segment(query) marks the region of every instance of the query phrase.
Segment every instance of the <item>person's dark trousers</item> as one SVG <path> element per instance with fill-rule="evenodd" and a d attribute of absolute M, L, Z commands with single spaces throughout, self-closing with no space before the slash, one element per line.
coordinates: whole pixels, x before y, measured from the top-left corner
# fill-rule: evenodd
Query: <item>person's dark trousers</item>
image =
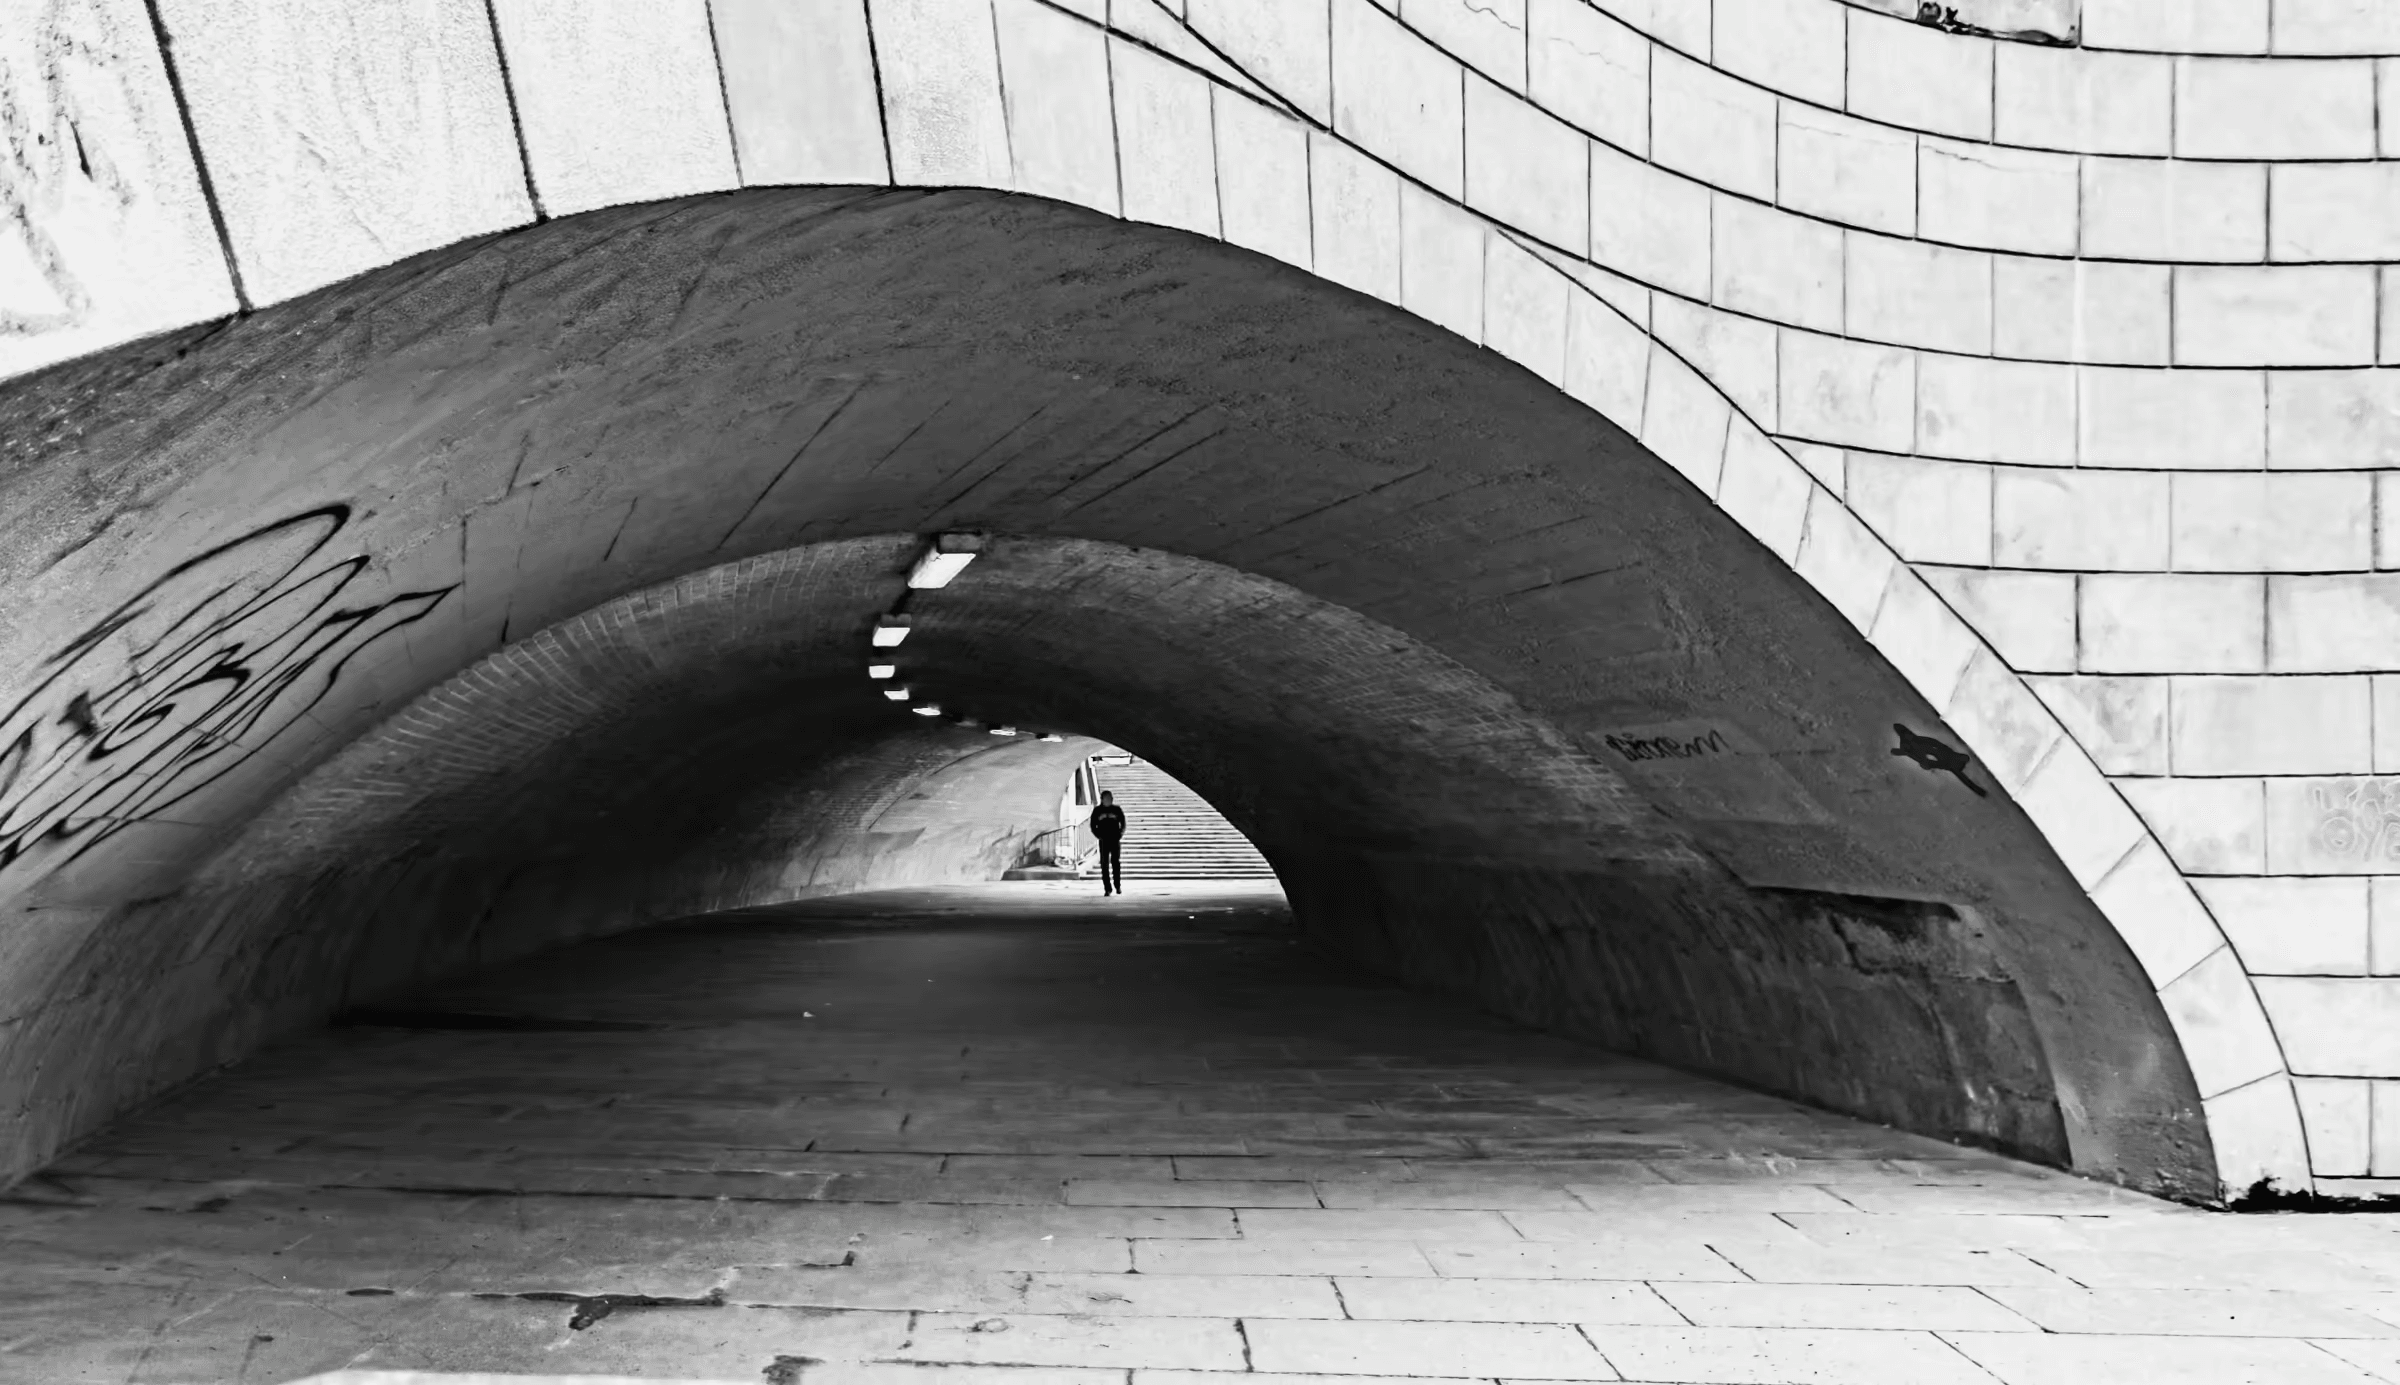
<path fill-rule="evenodd" d="M 1121 872 L 1121 841 L 1104 840 L 1099 843 L 1100 864 L 1105 893 L 1122 893 Z"/>

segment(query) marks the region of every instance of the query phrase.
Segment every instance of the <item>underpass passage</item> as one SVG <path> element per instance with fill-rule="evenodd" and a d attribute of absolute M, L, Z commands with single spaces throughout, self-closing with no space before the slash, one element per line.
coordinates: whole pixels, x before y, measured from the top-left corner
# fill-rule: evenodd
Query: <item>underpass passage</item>
<path fill-rule="evenodd" d="M 2400 1219 L 2223 1218 L 1594 1050 L 1366 975 L 1308 948 L 1271 884 L 1138 882 L 1106 902 L 1077 884 L 1032 883 L 844 896 L 709 917 L 566 948 L 431 988 L 318 1036 L 280 1046 L 115 1127 L 0 1205 L 0 1378 L 33 1381 L 280 1381 L 339 1366 L 844 1381 L 865 1361 L 1553 1379 L 1955 1381 L 2063 1380 L 2116 1350 L 2281 1366 L 2249 1379 L 2332 1380 L 2333 1358 L 2288 1334 L 2351 1340 L 2400 1334 L 2388 1287 L 2400 1286 Z M 2246 1282 L 2233 1243 L 2280 1266 L 2276 1294 L 2207 1293 Z M 2221 1331 L 2228 1320 L 2247 1340 L 2044 1335 Z"/>

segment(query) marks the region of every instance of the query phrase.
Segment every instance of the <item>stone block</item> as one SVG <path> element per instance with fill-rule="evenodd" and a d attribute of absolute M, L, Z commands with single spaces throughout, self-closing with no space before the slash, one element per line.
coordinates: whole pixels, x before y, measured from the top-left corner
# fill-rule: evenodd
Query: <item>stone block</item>
<path fill-rule="evenodd" d="M 1527 88 L 1527 0 L 1399 0 L 1398 13 L 1403 22 L 1489 79 L 1522 96 Z"/>
<path fill-rule="evenodd" d="M 1777 200 L 1781 206 L 1839 223 L 1906 236 L 1916 231 L 1918 139 L 1914 134 L 1794 102 L 1784 102 L 1779 109 Z"/>
<path fill-rule="evenodd" d="M 1561 122 L 1476 75 L 1466 77 L 1464 200 L 1472 207 L 1517 230 L 1579 256 L 1588 249 L 1590 207 L 1588 139 Z"/>
<path fill-rule="evenodd" d="M 1843 306 L 1842 331 L 1847 335 L 1947 352 L 1988 355 L 1992 341 L 1992 263 L 1989 254 L 1856 230 L 1844 233 L 1847 259 L 1842 268 Z"/>
<path fill-rule="evenodd" d="M 2293 1078 L 2292 1087 L 2308 1142 L 2311 1172 L 2322 1177 L 2367 1177 L 2371 1166 L 2371 1099 L 2374 1085 L 2364 1080 L 2305 1078 Z"/>
<path fill-rule="evenodd" d="M 2088 47 L 2142 50 L 2173 53 L 2262 53 L 2268 50 L 2270 0 L 2084 0 L 2081 37 Z"/>
<path fill-rule="evenodd" d="M 2379 569 L 2400 567 L 2400 509 L 2394 508 L 2400 505 L 2400 474 L 2383 472 L 2373 475 L 2375 501 L 2374 566 Z"/>
<path fill-rule="evenodd" d="M 2172 773 L 2199 776 L 2256 774 L 2270 775 L 2358 773 L 2371 766 L 2371 681 L 2362 676 L 2181 677 L 2173 680 Z"/>
<path fill-rule="evenodd" d="M 1603 266 L 1692 298 L 1707 299 L 1710 293 L 1711 193 L 1706 187 L 1597 143 L 1589 149 L 1591 194 L 1591 258 Z"/>
<path fill-rule="evenodd" d="M 2000 566 L 2085 571 L 2162 571 L 2169 566 L 2169 475 L 2160 473 L 2001 466 L 1993 481 L 1993 561 Z"/>
<path fill-rule="evenodd" d="M 711 12 L 738 164 L 745 185 L 887 183 L 891 177 L 883 137 L 883 120 L 864 0 L 712 0 Z"/>
<path fill-rule="evenodd" d="M 1717 68 L 1819 106 L 1841 108 L 1844 99 L 1846 60 L 1843 10 L 1814 0 L 1714 0 L 1711 62 Z"/>
<path fill-rule="evenodd" d="M 958 185 L 1009 188 L 1015 184 L 992 12 L 988 0 L 896 0 L 871 6 L 870 13 L 879 59 L 893 181 L 904 186 Z"/>
<path fill-rule="evenodd" d="M 1939 707 L 1944 719 L 1974 747 L 1978 757 L 2001 790 L 2011 794 L 2021 791 L 2064 737 L 2064 730 L 2048 710 L 1999 657 L 1984 649 L 1971 656 L 1948 702 Z"/>
<path fill-rule="evenodd" d="M 1399 303 L 1408 310 L 1475 343 L 1482 342 L 1483 282 L 1485 224 L 1472 214 L 1423 190 L 1413 183 L 1401 182 L 1398 187 L 1400 240 Z"/>
<path fill-rule="evenodd" d="M 2203 1099 L 2216 1096 L 2283 1070 L 2283 1061 L 2276 1042 L 2277 1034 L 2233 951 L 2229 947 L 2220 949 L 2160 990 L 2160 999 L 2175 1027 Z"/>
<path fill-rule="evenodd" d="M 1912 561 L 1984 567 L 1992 562 L 1992 469 L 1984 465 L 1859 452 L 1850 455 L 1845 468 L 1845 497 L 1852 508 L 1904 558 Z"/>
<path fill-rule="evenodd" d="M 2104 364 L 2164 365 L 2170 356 L 2171 268 L 2162 266 L 2003 256 L 1995 256 L 1993 289 L 1995 313 L 1994 352 L 2000 356 Z"/>
<path fill-rule="evenodd" d="M 2070 671 L 2076 666 L 2076 578 L 2067 574 L 1932 568 L 1923 575 L 2012 668 L 2021 671 Z"/>
<path fill-rule="evenodd" d="M 2385 1078 L 2400 1071 L 2400 978 L 2296 977 L 2256 977 L 2258 998 L 2271 1018 L 2294 1075 Z"/>
<path fill-rule="evenodd" d="M 2264 258 L 2266 245 L 2266 168 L 2257 164 L 2093 157 L 2082 160 L 2081 254 L 2098 257 L 2156 261 L 2249 263 Z"/>
<path fill-rule="evenodd" d="M 2003 144 L 2080 152 L 2132 155 L 2167 155 L 2172 137 L 2173 59 L 2164 56 L 2015 43 L 1994 44 L 1994 135 Z"/>
<path fill-rule="evenodd" d="M 2267 868 L 2277 874 L 2374 875 L 2400 871 L 2400 778 L 2351 776 L 2319 779 L 2285 778 L 2266 780 Z"/>
<path fill-rule="evenodd" d="M 1917 433 L 1920 449 L 1928 454 L 2030 464 L 2071 465 L 2076 453 L 2075 375 L 2071 367 L 2043 362 L 2021 362 L 1928 353 L 1918 362 Z"/>
<path fill-rule="evenodd" d="M 2267 609 L 2263 578 L 2190 574 L 2095 574 L 2078 579 L 2079 645 L 2077 671 L 2099 673 L 2253 673 L 2265 670 Z"/>
<path fill-rule="evenodd" d="M 1926 136 L 1919 141 L 1917 233 L 1929 239 L 1983 248 L 2071 256 L 2077 249 L 2076 160 L 2070 156 Z"/>
<path fill-rule="evenodd" d="M 1334 138 L 1312 131 L 1309 136 L 1310 182 L 1315 272 L 1333 282 L 1398 303 L 1401 291 L 1400 179 L 1392 172 Z"/>
<path fill-rule="evenodd" d="M 2266 464 L 2266 383 L 2265 372 L 2215 371 L 2165 371 L 2085 365 L 2079 370 L 2079 462 L 2088 466 L 2177 469 L 2260 469 Z"/>
<path fill-rule="evenodd" d="M 1117 215 L 1121 212 L 1107 34 L 1037 0 L 991 0 L 1016 189 Z"/>
<path fill-rule="evenodd" d="M 2400 1082 L 2376 1081 L 2371 1087 L 2370 1176 L 2382 1178 L 2400 1177 Z"/>
<path fill-rule="evenodd" d="M 2349 470 L 2400 465 L 2400 370 L 2320 370 L 2279 372 L 2269 376 L 2268 466 L 2280 469 L 2315 468 Z"/>
<path fill-rule="evenodd" d="M 1639 430 L 1639 441 L 1711 497 L 1717 492 L 1732 412 L 1724 397 L 1690 367 L 1661 346 L 1653 346 L 1647 373 L 1648 383 Z"/>
<path fill-rule="evenodd" d="M 1913 452 L 1916 353 L 1901 348 L 1880 346 L 1784 327 L 1778 331 L 1779 371 L 1778 426 L 1781 430 L 1817 442 L 1894 453 Z"/>
<path fill-rule="evenodd" d="M 1712 0 L 1627 0 L 1615 7 L 1633 26 L 1670 47 L 1706 61 L 1712 58 Z"/>
<path fill-rule="evenodd" d="M 1212 135 L 1210 83 L 1196 73 L 1114 37 L 1110 41 L 1111 87 L 1120 157 L 1124 217 L 1213 236 L 1221 234 L 1216 156 Z"/>
<path fill-rule="evenodd" d="M 2378 573 L 2317 575 L 2279 574 L 2267 578 L 2267 610 L 2272 633 L 2268 667 L 2275 672 L 2369 672 L 2400 667 L 2400 575 Z"/>
<path fill-rule="evenodd" d="M 2046 757 L 2027 783 L 2014 796 L 2019 807 L 2031 818 L 2076 881 L 2088 890 L 2093 888 L 2144 839 L 2143 825 L 2111 785 L 2082 754 L 2067 746 Z"/>
<path fill-rule="evenodd" d="M 1790 566 L 1797 558 L 1814 483 L 1805 471 L 1750 421 L 1736 418 L 1730 423 L 1717 499 L 1721 507 L 1749 533 Z"/>
<path fill-rule="evenodd" d="M 1820 484 L 1838 497 L 1846 493 L 1847 454 L 1843 449 L 1782 437 L 1782 444 Z"/>
<path fill-rule="evenodd" d="M 1557 386 L 1564 381 L 1568 331 L 1568 299 L 1581 294 L 1562 274 L 1497 230 L 1486 230 L 1485 241 L 1483 338 L 1486 345 Z"/>
<path fill-rule="evenodd" d="M 1328 0 L 1186 0 L 1186 16 L 1189 26 L 1265 86 L 1320 124 L 1333 124 L 1330 49 L 1331 20 Z"/>
<path fill-rule="evenodd" d="M 2174 359 L 2177 364 L 2205 366 L 2282 365 L 2318 366 L 2371 365 L 2376 357 L 2377 321 L 2375 267 L 2354 266 L 2180 266 L 2175 269 Z"/>
<path fill-rule="evenodd" d="M 1433 189 L 1455 200 L 1463 193 L 1463 75 L 1458 61 L 1410 32 L 1367 0 L 1332 0 L 1332 58 L 1333 128 L 1337 133 Z"/>
<path fill-rule="evenodd" d="M 2379 282 L 2380 306 L 2378 316 L 2378 363 L 2387 365 L 2400 363 L 2400 299 L 2395 299 L 2394 293 L 2400 286 L 2395 276 L 2400 276 L 2400 266 L 2379 265 Z"/>
<path fill-rule="evenodd" d="M 2382 57 L 2376 60 L 2378 90 L 2378 156 L 2386 159 L 2400 156 L 2400 110 L 2395 110 L 2392 103 L 2385 99 L 2389 94 L 2400 90 L 2400 58 Z"/>
<path fill-rule="evenodd" d="M 2158 776 L 2168 773 L 2167 724 L 2169 679 L 2157 677 L 2066 676 L 2028 676 L 2027 685 L 2040 697 L 2104 774 Z"/>
<path fill-rule="evenodd" d="M 2371 62 L 2201 59 L 2177 63 L 2175 153 L 2179 158 L 2275 160 L 2373 158 L 2376 152 L 2376 102 L 2374 72 Z"/>
<path fill-rule="evenodd" d="M 732 142 L 704 0 L 595 11 L 556 0 L 494 0 L 492 12 L 497 19 L 532 180 L 544 212 L 555 215 L 738 186 Z M 984 5 L 974 5 L 975 17 L 989 26 Z"/>
<path fill-rule="evenodd" d="M 1652 311 L 1652 330 L 1661 341 L 1675 349 L 1753 421 L 1764 427 L 1774 427 L 1777 414 L 1776 328 L 1771 323 L 1662 295 Z"/>
<path fill-rule="evenodd" d="M 489 18 L 480 4 L 459 0 L 405 7 L 330 7 L 283 0 L 162 0 L 158 14 L 172 40 L 183 96 L 252 305 L 277 302 L 428 249 L 532 221 L 533 212 Z M 647 77 L 680 118 L 686 100 L 715 105 L 713 71 L 708 93 L 681 90 L 671 61 Z M 553 92 L 550 74 L 532 74 L 531 83 Z M 178 130 L 170 148 L 186 147 Z"/>
<path fill-rule="evenodd" d="M 2093 901 L 2109 919 L 2142 966 L 2154 987 L 2165 987 L 2225 944 L 2225 937 L 2193 889 L 2210 882 L 2187 882 L 2155 840 L 2143 839 L 2093 889 Z"/>
<path fill-rule="evenodd" d="M 2270 181 L 2270 258 L 2281 261 L 2400 259 L 2400 165 L 2373 162 L 2290 164 L 2273 169 Z"/>
<path fill-rule="evenodd" d="M 1264 253 L 1304 269 L 1313 268 L 1313 207 L 1310 191 L 1310 136 L 1306 127 L 1222 88 L 1211 88 L 1219 202 L 1225 239 L 1233 244 Z"/>
<path fill-rule="evenodd" d="M 1981 1385 L 1989 1378 L 1983 1370 L 1928 1333 L 1714 1327 L 1656 1327 L 1591 1324 L 1585 1330 L 1601 1354 L 1624 1371 L 1623 1379 L 1649 1381 L 1774 1381 L 1819 1380 L 1872 1385 L 1906 1381 L 1911 1385 Z"/>
<path fill-rule="evenodd" d="M 1661 164 L 1717 188 L 1770 201 L 1775 191 L 1777 106 L 1774 95 L 1663 48 L 1654 52 L 1651 71 L 1651 157 Z"/>
<path fill-rule="evenodd" d="M 2373 750 L 2373 770 L 2378 773 L 2400 771 L 2400 675 L 2375 674 L 2371 676 L 2372 717 L 2376 727 Z"/>
<path fill-rule="evenodd" d="M 1980 646 L 1972 630 L 1924 578 L 1904 565 L 1896 565 L 1869 635 L 1872 644 L 1932 706 L 1946 705 L 1968 661 Z"/>
<path fill-rule="evenodd" d="M 2272 1076 L 2245 1087 L 2204 1100 L 2203 1110 L 2214 1149 L 2223 1195 L 2230 1199 L 2247 1192 L 2263 1180 L 2288 1190 L 2308 1187 L 2310 1177 L 2305 1138 L 2287 1077 Z M 2206 1354 L 2213 1364 L 2223 1365 L 2223 1341 L 2210 1342 Z M 2267 1366 L 2259 1378 L 2275 1378 L 2276 1365 Z M 2103 1379 L 2111 1372 L 2102 1366 Z M 2153 1352 L 2149 1364 L 2158 1364 Z"/>
<path fill-rule="evenodd" d="M 1582 0 L 1530 0 L 1528 11 L 1529 89 L 1534 100 L 1578 127 L 1635 156 L 1647 156 L 1649 149 L 1649 76 L 1651 44 L 1643 35 Z"/>
<path fill-rule="evenodd" d="M 1638 435 L 1644 427 L 1643 403 L 1647 391 L 1648 363 L 1654 348 L 1646 334 L 1589 292 L 1577 291 L 1568 296 L 1563 389 L 1629 433 Z"/>
<path fill-rule="evenodd" d="M 2367 568 L 2372 566 L 2375 510 L 2371 477 L 2363 473 L 2288 474 L 2223 472 L 2174 474 L 2171 507 L 2173 567 L 2182 571 L 2264 572 Z"/>
<path fill-rule="evenodd" d="M 2005 45 L 1950 35 L 1931 27 L 1854 10 L 1849 13 L 1848 111 L 1905 128 L 1976 140 L 1992 139 L 1994 114 L 1994 49 Z"/>
<path fill-rule="evenodd" d="M 1896 561 L 1890 549 L 1830 492 L 1821 486 L 1813 487 L 1809 497 L 1804 534 L 1794 566 L 1801 576 L 1862 633 L 1871 629 Z"/>
<path fill-rule="evenodd" d="M 2276 0 L 2270 50 L 2279 54 L 2335 55 L 2400 53 L 2400 11 L 2377 0 Z"/>
<path fill-rule="evenodd" d="M 2169 779 L 2123 779 L 2118 787 L 2180 869 L 2189 874 L 2260 874 L 2266 869 L 2265 795 L 2262 781 L 2255 779 Z"/>
<path fill-rule="evenodd" d="M 1777 323 L 1832 332 L 1843 330 L 1843 229 L 1792 215 L 1773 207 L 1720 194 L 1715 197 L 1712 213 L 1713 266 L 1710 301 L 1718 306 L 1759 316 Z"/>
<path fill-rule="evenodd" d="M 1573 1326 L 1559 1324 L 1282 1320 L 1262 1318 L 1245 1322 L 1248 1366 L 1260 1371 L 1306 1374 L 1469 1377 L 1486 1370 L 1500 1376 L 1550 1380 L 1607 1379 L 1612 1373 L 1606 1360 Z"/>
<path fill-rule="evenodd" d="M 2365 975 L 2368 970 L 2370 880 L 2362 878 L 2285 876 L 2260 878 L 2218 877 L 2197 879 L 2193 882 L 2250 974 L 2303 975 Z"/>

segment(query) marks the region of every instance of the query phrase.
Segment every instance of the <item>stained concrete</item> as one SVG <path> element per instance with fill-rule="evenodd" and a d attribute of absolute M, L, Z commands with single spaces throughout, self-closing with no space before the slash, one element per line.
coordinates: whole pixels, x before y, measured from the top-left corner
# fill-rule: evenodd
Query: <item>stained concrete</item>
<path fill-rule="evenodd" d="M 851 896 L 700 919 L 548 953 L 449 984 L 263 1055 L 95 1138 L 0 1204 L 0 1381 L 272 1382 L 345 1366 L 843 1382 L 948 1379 L 928 1363 L 1092 1371 L 1004 1378 L 1125 1383 L 1125 1370 L 1706 1381 L 2015 1382 L 2103 1379 L 2113 1360 L 2182 1362 L 2175 1380 L 2369 1381 L 2362 1366 L 2400 1360 L 2400 1219 L 2213 1215 L 1617 1057 L 1366 976 L 1308 948 L 1272 888 L 1149 885 L 1105 901 L 1087 885 L 1026 884 Z"/>

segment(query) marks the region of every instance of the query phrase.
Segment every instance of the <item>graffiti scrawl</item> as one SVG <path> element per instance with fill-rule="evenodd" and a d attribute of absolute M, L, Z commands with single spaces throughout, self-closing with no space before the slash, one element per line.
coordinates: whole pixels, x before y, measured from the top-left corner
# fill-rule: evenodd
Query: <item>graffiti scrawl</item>
<path fill-rule="evenodd" d="M 70 860 L 136 823 L 159 819 L 178 803 L 236 772 L 316 707 L 362 651 L 431 613 L 454 586 L 363 600 L 353 589 L 368 561 L 363 557 L 330 558 L 327 551 L 351 518 L 347 505 L 305 512 L 252 531 L 175 566 L 36 667 L 34 688 L 0 716 L 0 872 L 49 843 Z"/>

